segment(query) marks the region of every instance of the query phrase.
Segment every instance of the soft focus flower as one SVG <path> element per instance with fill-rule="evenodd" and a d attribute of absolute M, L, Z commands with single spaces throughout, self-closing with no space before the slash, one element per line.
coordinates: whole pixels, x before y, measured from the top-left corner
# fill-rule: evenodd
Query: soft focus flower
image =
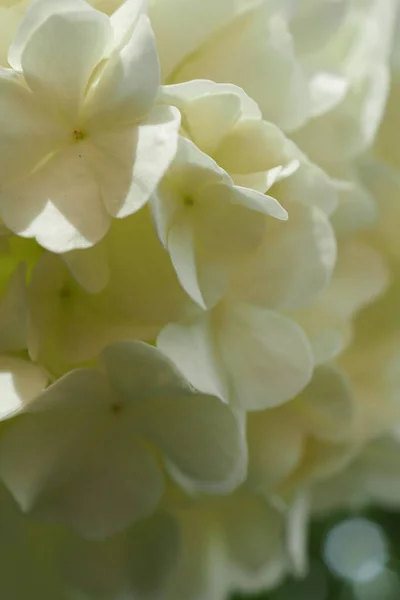
<path fill-rule="evenodd" d="M 24 511 L 32 511 L 44 518 L 68 524 L 88 538 L 101 538 L 114 533 L 154 509 L 163 494 L 163 482 L 157 452 L 165 456 L 174 469 L 200 489 L 221 493 L 228 492 L 240 482 L 245 472 L 246 448 L 241 423 L 217 398 L 196 393 L 158 350 L 142 343 L 124 342 L 107 348 L 102 354 L 103 371 L 85 369 L 73 371 L 51 386 L 30 403 L 3 436 L 0 445 L 0 474 Z M 97 498 L 94 506 L 90 498 Z"/>
<path fill-rule="evenodd" d="M 286 575 L 303 576 L 307 570 L 308 521 L 316 514 L 369 505 L 400 506 L 398 467 L 400 328 L 398 305 L 400 273 L 398 234 L 400 179 L 397 137 L 399 81 L 398 0 L 148 0 L 73 0 L 0 0 L 0 558 L 5 570 L 0 583 L 0 597 L 72 600 L 225 600 L 233 593 L 255 593 L 276 587 Z"/>

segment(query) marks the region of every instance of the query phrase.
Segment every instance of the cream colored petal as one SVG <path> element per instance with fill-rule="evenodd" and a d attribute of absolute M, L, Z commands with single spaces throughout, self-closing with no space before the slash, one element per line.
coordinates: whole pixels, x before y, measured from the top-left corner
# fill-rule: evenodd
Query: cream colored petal
<path fill-rule="evenodd" d="M 234 296 L 259 305 L 273 309 L 291 310 L 309 305 L 326 287 L 330 281 L 336 258 L 336 240 L 328 219 L 317 207 L 309 207 L 299 203 L 288 206 L 289 218 L 286 223 L 272 222 L 267 225 L 264 241 L 248 260 L 238 267 L 233 277 L 232 292 Z"/>
<path fill-rule="evenodd" d="M 78 143 L 50 157 L 48 161 L 29 176 L 16 183 L 11 189 L 3 192 L 0 199 L 3 206 L 3 218 L 8 227 L 22 237 L 35 237 L 42 246 L 54 252 L 63 253 L 73 249 L 90 247 L 101 239 L 109 228 L 110 219 L 103 205 L 102 190 L 93 176 L 86 158 L 86 146 Z"/>
<path fill-rule="evenodd" d="M 138 17 L 134 28 L 126 44 L 120 51 L 112 55 L 102 70 L 97 82 L 90 92 L 85 102 L 84 112 L 85 126 L 90 130 L 100 130 L 105 127 L 132 124 L 147 115 L 152 107 L 159 87 L 160 77 L 158 60 L 154 37 L 148 17 L 144 13 Z"/>
<path fill-rule="evenodd" d="M 112 33 L 108 18 L 85 3 L 74 0 L 70 8 L 66 8 L 67 2 L 58 0 L 54 3 L 44 0 L 32 6 L 26 14 L 10 54 L 15 62 L 15 54 L 20 53 L 22 70 L 26 81 L 32 90 L 45 104 L 51 110 L 55 105 L 71 126 L 71 138 L 74 129 L 78 127 L 79 111 L 85 96 L 87 85 L 92 72 L 98 63 L 104 58 Z M 41 19 L 42 9 L 48 12 L 45 19 Z M 42 22 L 36 27 L 32 22 L 39 18 Z M 53 4 L 52 8 L 48 11 L 49 4 Z M 26 31 L 30 25 L 30 32 Z"/>
<path fill-rule="evenodd" d="M 48 381 L 48 375 L 42 368 L 26 360 L 12 356 L 0 355 L 0 420 L 7 419 L 22 411 L 27 406 L 42 392 Z"/>

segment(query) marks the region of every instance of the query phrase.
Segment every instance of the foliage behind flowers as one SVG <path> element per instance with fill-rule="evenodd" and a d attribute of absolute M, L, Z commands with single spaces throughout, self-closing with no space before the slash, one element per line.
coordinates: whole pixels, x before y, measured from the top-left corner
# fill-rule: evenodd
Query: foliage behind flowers
<path fill-rule="evenodd" d="M 0 520 L 1 596 L 18 600 L 223 600 L 233 594 L 274 593 L 286 578 L 311 577 L 307 540 L 311 520 L 338 510 L 366 510 L 371 504 L 396 509 L 399 505 L 400 357 L 398 208 L 400 179 L 397 133 L 400 80 L 397 36 L 398 0 L 148 0 L 0 0 Z"/>

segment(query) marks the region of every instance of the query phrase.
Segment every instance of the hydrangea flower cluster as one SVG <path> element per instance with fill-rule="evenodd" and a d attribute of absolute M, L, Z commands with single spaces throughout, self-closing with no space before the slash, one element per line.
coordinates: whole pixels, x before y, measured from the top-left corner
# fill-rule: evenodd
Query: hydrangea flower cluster
<path fill-rule="evenodd" d="M 400 155 L 396 138 L 400 121 L 400 49 L 396 43 L 398 0 L 76 0 L 0 0 L 0 523 L 1 597 L 19 600 L 224 600 L 234 591 L 254 592 L 275 587 L 289 574 L 302 575 L 307 569 L 307 526 L 314 513 L 372 502 L 400 506 L 400 322 L 398 306 L 400 278 Z"/>

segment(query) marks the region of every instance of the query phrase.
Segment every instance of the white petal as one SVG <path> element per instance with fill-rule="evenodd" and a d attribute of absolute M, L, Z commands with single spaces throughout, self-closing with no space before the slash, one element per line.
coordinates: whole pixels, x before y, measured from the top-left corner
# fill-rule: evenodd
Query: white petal
<path fill-rule="evenodd" d="M 216 397 L 193 392 L 184 394 L 175 394 L 165 398 L 149 399 L 146 406 L 141 411 L 139 419 L 140 430 L 155 444 L 178 471 L 198 489 L 211 493 L 227 493 L 242 483 L 246 475 L 247 459 L 247 449 L 242 419 Z"/>
<path fill-rule="evenodd" d="M 270 223 L 266 233 L 264 243 L 238 271 L 233 280 L 233 292 L 235 296 L 265 307 L 290 310 L 309 305 L 329 283 L 336 260 L 336 242 L 334 233 L 327 217 L 318 208 L 297 203 L 289 206 L 289 220 L 284 223 Z"/>
<path fill-rule="evenodd" d="M 298 168 L 296 169 L 286 177 L 281 178 L 273 188 L 273 194 L 286 206 L 288 202 L 295 203 L 302 202 L 307 205 L 315 206 L 319 208 L 328 215 L 331 215 L 337 207 L 338 203 L 338 192 L 336 182 L 332 179 L 317 165 L 310 162 L 293 144 L 288 152 L 290 156 L 293 152 L 294 161 L 298 160 Z"/>
<path fill-rule="evenodd" d="M 226 304 L 218 307 L 211 318 L 207 315 L 167 326 L 161 333 L 157 342 L 161 349 L 176 362 L 179 368 L 194 386 L 204 392 L 215 394 L 241 408 L 248 410 L 260 410 L 281 404 L 296 395 L 310 380 L 313 367 L 311 349 L 304 333 L 294 322 L 276 313 L 243 303 L 230 305 Z"/>
<path fill-rule="evenodd" d="M 69 473 L 69 465 L 76 461 L 93 420 L 91 411 L 81 409 L 76 412 L 63 410 L 46 412 L 39 414 L 25 415 L 14 422 L 13 426 L 2 439 L 1 444 L 2 454 L 0 460 L 0 472 L 3 480 L 23 510 L 28 511 L 33 508 L 42 494 L 52 489 L 56 483 L 62 481 Z"/>
<path fill-rule="evenodd" d="M 335 367 L 324 365 L 315 369 L 311 382 L 296 401 L 301 416 L 305 418 L 307 427 L 315 437 L 333 441 L 349 438 L 355 419 L 355 402 L 350 384 L 351 383 L 346 373 Z"/>
<path fill-rule="evenodd" d="M 266 171 L 286 163 L 287 159 L 285 152 L 286 146 L 286 139 L 279 129 L 274 125 L 265 121 L 253 119 L 242 119 L 235 126 L 230 128 L 214 153 L 214 157 L 218 164 L 230 173 L 241 174 L 248 174 Z"/>
<path fill-rule="evenodd" d="M 126 0 L 121 4 L 118 0 L 115 4 L 114 0 L 111 0 L 111 8 L 113 11 L 110 17 L 110 21 L 114 35 L 114 45 L 111 51 L 120 50 L 128 42 L 137 23 L 141 16 L 147 14 L 147 4 L 146 0 Z M 98 10 L 109 13 L 110 11 L 101 8 L 101 0 L 96 0 L 96 6 Z M 109 0 L 105 0 L 105 2 L 109 2 Z"/>
<path fill-rule="evenodd" d="M 172 361 L 158 349 L 143 342 L 135 341 L 122 341 L 108 346 L 101 354 L 101 360 L 106 369 L 111 386 L 114 392 L 126 402 L 135 404 L 149 401 L 149 398 L 160 397 L 167 398 L 171 395 L 189 393 L 190 387 Z"/>
<path fill-rule="evenodd" d="M 277 584 L 282 577 L 286 567 L 286 560 L 283 543 L 283 520 L 277 511 L 273 509 L 262 499 L 255 496 L 241 494 L 236 501 L 227 501 L 225 509 L 221 510 L 220 518 L 223 525 L 224 537 L 229 558 L 232 564 L 232 579 L 240 588 L 248 592 L 262 588 L 266 589 Z"/>
<path fill-rule="evenodd" d="M 166 3 L 162 0 L 157 0 L 150 3 L 150 16 L 154 27 L 159 48 L 159 52 L 162 62 L 164 78 L 168 77 L 184 58 L 193 52 L 222 26 L 226 24 L 233 18 L 247 8 L 246 3 L 241 0 L 232 4 L 232 0 L 223 0 L 217 4 L 190 2 L 186 0 L 173 0 Z M 186 27 L 181 27 L 184 22 Z"/>
<path fill-rule="evenodd" d="M 95 133 L 90 137 L 91 146 L 90 153 L 91 167 L 100 187 L 104 203 L 110 215 L 119 218 L 125 217 L 139 210 L 147 201 L 156 188 L 175 156 L 178 140 L 178 132 L 180 124 L 180 116 L 178 111 L 171 107 L 160 106 L 154 108 L 145 120 L 136 126 Z"/>
<path fill-rule="evenodd" d="M 207 44 L 182 63 L 170 77 L 169 82 L 173 83 L 198 78 L 207 78 L 219 82 L 229 81 L 243 88 L 247 94 L 257 102 L 265 118 L 286 130 L 291 130 L 301 125 L 308 115 L 308 93 L 306 79 L 294 55 L 292 38 L 284 20 L 277 15 L 271 17 L 269 4 L 264 2 L 260 6 L 243 17 L 234 21 Z M 273 83 L 266 92 L 265 81 Z"/>
<path fill-rule="evenodd" d="M 180 370 L 194 387 L 205 393 L 216 395 L 226 401 L 229 399 L 228 384 L 222 364 L 215 352 L 211 318 L 209 313 L 203 313 L 198 317 L 177 323 L 170 323 L 162 330 L 157 339 L 157 345 L 166 355 L 172 359 Z"/>
<path fill-rule="evenodd" d="M 3 193 L 9 183 L 18 182 L 51 152 L 65 142 L 67 138 L 66 129 L 51 118 L 19 80 L 11 78 L 0 73 L 0 192 Z"/>
<path fill-rule="evenodd" d="M 182 110 L 184 117 L 183 125 L 192 140 L 206 153 L 212 155 L 220 142 L 226 134 L 235 124 L 241 115 L 241 103 L 240 96 L 233 93 L 224 92 L 214 93 L 201 96 L 187 103 L 185 108 Z"/>
<path fill-rule="evenodd" d="M 72 146 L 63 152 L 56 154 L 30 176 L 17 183 L 10 189 L 3 192 L 0 198 L 3 205 L 3 218 L 6 225 L 16 233 L 25 237 L 35 237 L 42 246 L 54 252 L 61 253 L 74 249 L 88 247 L 99 241 L 105 234 L 109 227 L 110 219 L 105 210 L 99 186 L 92 174 L 85 156 L 86 151 L 84 143 Z"/>
<path fill-rule="evenodd" d="M 56 13 L 61 14 L 72 12 L 86 12 L 90 9 L 87 3 L 83 0 L 35 0 L 26 10 L 18 31 L 13 43 L 9 51 L 9 61 L 11 66 L 18 71 L 22 70 L 21 60 L 26 44 L 38 28 Z"/>
<path fill-rule="evenodd" d="M 88 539 L 103 539 L 125 528 L 131 523 L 151 513 L 155 508 L 163 493 L 163 479 L 157 461 L 148 450 L 147 446 L 128 429 L 123 430 L 119 428 L 108 432 L 79 459 L 79 466 L 75 464 L 73 476 L 66 485 L 42 497 L 34 511 L 37 515 L 66 524 Z M 98 499 L 94 505 L 93 498 Z"/>
<path fill-rule="evenodd" d="M 36 413 L 50 412 L 56 414 L 60 412 L 71 413 L 76 412 L 76 414 L 88 415 L 93 408 L 103 409 L 108 407 L 110 403 L 110 395 L 109 388 L 103 375 L 96 370 L 92 369 L 79 369 L 71 371 L 59 379 L 52 385 L 47 388 L 40 396 L 36 398 L 35 402 L 30 404 L 25 412 Z"/>
<path fill-rule="evenodd" d="M 321 298 L 322 304 L 334 315 L 339 315 L 343 318 L 348 318 L 355 314 L 362 307 L 370 303 L 385 290 L 389 282 L 389 275 L 387 267 L 380 254 L 367 244 L 351 239 L 340 244 L 338 260 L 331 284 L 326 293 Z"/>
<path fill-rule="evenodd" d="M 294 134 L 293 139 L 306 153 L 311 159 L 323 164 L 347 161 L 363 151 L 372 143 L 381 120 L 388 92 L 389 76 L 387 66 L 378 64 L 371 67 L 371 71 L 362 82 L 350 89 L 344 101 L 328 114 L 311 120 L 302 128 Z"/>
<path fill-rule="evenodd" d="M 221 549 L 220 538 L 220 533 L 213 520 L 206 514 L 200 518 L 197 510 L 189 511 L 181 511 L 179 516 L 182 545 L 182 550 L 177 572 L 167 587 L 166 596 L 167 600 L 185 599 L 190 600 L 216 600 L 226 597 L 229 592 L 229 585 L 225 565 L 225 552 Z"/>
<path fill-rule="evenodd" d="M 329 1 L 316 2 L 308 8 L 307 6 L 302 10 L 291 20 L 290 25 L 296 47 L 296 51 L 300 54 L 308 54 L 315 53 L 329 43 L 332 36 L 336 33 L 346 16 L 348 7 L 348 0 L 327 0 Z"/>
<path fill-rule="evenodd" d="M 129 530 L 125 544 L 126 561 L 130 587 L 138 598 L 145 600 L 151 600 L 163 592 L 171 576 L 175 573 L 181 550 L 181 543 L 179 527 L 176 519 L 167 513 L 159 512 L 150 518 L 139 522 Z"/>
<path fill-rule="evenodd" d="M 86 127 L 90 130 L 96 129 L 100 130 L 107 125 L 113 125 L 133 123 L 147 114 L 150 110 L 157 94 L 160 80 L 159 67 L 155 42 L 149 19 L 146 15 L 141 15 L 138 20 L 127 44 L 107 62 L 96 85 L 92 90 L 85 103 L 84 115 Z"/>
<path fill-rule="evenodd" d="M 163 483 L 157 463 L 143 443 L 133 433 L 130 419 L 119 419 L 109 410 L 113 400 L 106 393 L 100 374 L 84 370 L 69 375 L 50 388 L 34 405 L 35 412 L 15 421 L 2 440 L 2 456 L 0 460 L 0 474 L 24 511 L 31 511 L 41 518 L 59 521 L 72 527 L 85 537 L 97 539 L 110 535 L 153 510 L 162 493 Z M 93 497 L 98 499 L 93 506 Z"/>
<path fill-rule="evenodd" d="M 48 376 L 41 367 L 22 359 L 14 357 L 0 355 L 0 420 L 6 419 L 21 411 L 26 406 L 46 387 Z"/>
<path fill-rule="evenodd" d="M 128 598 L 132 593 L 145 600 L 151 600 L 161 593 L 174 571 L 181 549 L 179 528 L 176 519 L 167 513 L 161 511 L 148 518 L 142 520 L 121 534 L 102 541 L 90 541 L 72 536 L 64 542 L 63 555 L 63 571 L 66 575 L 68 582 L 73 588 L 95 597 Z"/>
<path fill-rule="evenodd" d="M 304 445 L 304 429 L 300 420 L 290 412 L 290 404 L 276 409 L 269 409 L 262 412 L 248 414 L 247 433 L 249 449 L 249 469 L 248 480 L 251 487 L 257 492 L 268 494 L 290 475 L 300 463 L 302 457 Z"/>
<path fill-rule="evenodd" d="M 335 108 L 345 97 L 349 89 L 349 80 L 339 73 L 328 71 L 319 71 L 311 77 L 310 85 L 310 99 L 312 106 L 312 116 L 317 117 Z"/>
<path fill-rule="evenodd" d="M 246 448 L 242 423 L 225 404 L 215 397 L 197 393 L 188 384 L 173 364 L 160 350 L 139 342 L 122 342 L 108 347 L 102 354 L 104 364 L 107 370 L 113 391 L 125 402 L 140 404 L 139 411 L 135 412 L 136 426 L 145 437 L 153 442 L 186 479 L 190 479 L 194 484 L 203 489 L 218 491 L 230 490 L 240 482 L 244 476 L 246 463 Z"/>
<path fill-rule="evenodd" d="M 233 183 L 228 174 L 222 169 L 218 165 L 213 159 L 199 149 L 193 142 L 186 138 L 180 136 L 176 155 L 171 167 L 169 175 L 170 180 L 174 182 L 179 190 L 189 193 L 195 193 L 199 187 L 218 182 Z"/>
<path fill-rule="evenodd" d="M 241 87 L 228 83 L 217 83 L 213 81 L 205 79 L 197 79 L 181 83 L 163 86 L 159 93 L 159 99 L 161 103 L 172 104 L 182 110 L 193 100 L 199 98 L 213 94 L 217 95 L 222 94 L 234 95 L 240 98 L 241 112 L 242 118 L 255 119 L 261 119 L 261 113 L 256 102 L 249 97 Z"/>
<path fill-rule="evenodd" d="M 236 203 L 258 212 L 275 218 L 281 220 L 287 220 L 288 216 L 287 212 L 279 203 L 276 199 L 272 197 L 251 189 L 238 186 L 235 186 L 236 195 L 235 200 Z"/>
<path fill-rule="evenodd" d="M 106 248 L 104 244 L 99 243 L 94 246 L 85 250 L 74 250 L 62 255 L 62 258 L 72 275 L 83 288 L 90 293 L 99 293 L 108 284 L 110 277 L 110 268 Z"/>
<path fill-rule="evenodd" d="M 190 220 L 183 217 L 176 222 L 170 229 L 168 235 L 168 248 L 172 262 L 178 278 L 183 288 L 193 300 L 203 308 L 207 307 L 207 301 L 211 301 L 209 290 L 202 291 L 199 279 L 194 233 Z M 227 284 L 226 277 L 217 280 L 219 286 L 225 291 Z M 219 299 L 217 294 L 217 300 Z"/>
<path fill-rule="evenodd" d="M 25 79 L 34 93 L 39 95 L 49 107 L 57 106 L 66 117 L 72 128 L 76 127 L 80 107 L 83 101 L 90 75 L 98 63 L 103 59 L 112 34 L 109 20 L 106 15 L 92 9 L 83 2 L 73 11 L 56 10 L 39 26 L 30 34 L 21 54 L 21 63 Z M 36 9 L 34 4 L 26 18 Z M 36 10 L 40 11 L 40 6 Z"/>
<path fill-rule="evenodd" d="M 262 240 L 268 222 L 262 218 L 265 214 L 279 219 L 287 219 L 287 213 L 274 198 L 270 197 L 251 189 L 223 184 L 208 185 L 194 198 L 193 225 L 199 247 L 213 255 L 216 260 L 221 259 L 233 261 L 246 253 L 254 251 Z"/>
<path fill-rule="evenodd" d="M 309 343 L 303 331 L 292 321 L 276 313 L 248 304 L 240 303 L 229 306 L 221 313 L 221 322 L 217 330 L 219 351 L 229 379 L 232 403 L 246 410 L 258 410 L 279 405 L 294 397 L 310 380 L 313 368 L 313 360 Z"/>

